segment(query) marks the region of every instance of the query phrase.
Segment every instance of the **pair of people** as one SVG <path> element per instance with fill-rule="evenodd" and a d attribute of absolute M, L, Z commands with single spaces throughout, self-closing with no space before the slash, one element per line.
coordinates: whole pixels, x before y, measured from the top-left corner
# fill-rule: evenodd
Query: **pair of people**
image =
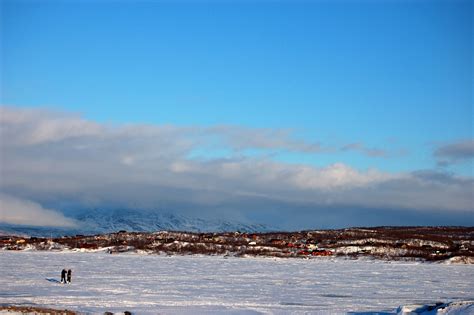
<path fill-rule="evenodd" d="M 72 273 L 71 269 L 68 269 L 66 272 L 66 269 L 63 269 L 61 272 L 61 283 L 71 283 L 71 279 Z"/>

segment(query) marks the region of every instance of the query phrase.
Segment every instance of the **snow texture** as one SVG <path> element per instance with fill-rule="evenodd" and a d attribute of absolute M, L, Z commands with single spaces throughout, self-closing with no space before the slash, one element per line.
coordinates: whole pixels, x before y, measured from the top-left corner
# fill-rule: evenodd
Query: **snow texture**
<path fill-rule="evenodd" d="M 412 312 L 434 314 L 474 314 L 473 302 L 460 302 L 474 300 L 474 265 L 469 265 L 393 262 L 370 260 L 350 260 L 338 258 L 304 259 L 245 258 L 215 256 L 172 256 L 129 253 L 119 254 L 69 252 L 49 252 L 27 251 L 22 252 L 0 251 L 0 304 L 31 305 L 103 314 L 106 310 L 117 313 L 129 311 L 135 314 L 168 314 L 231 313 L 246 314 L 265 313 L 276 314 L 372 312 L 408 314 Z M 62 268 L 72 269 L 72 285 L 58 283 Z M 428 306 L 455 301 L 438 310 Z"/>
<path fill-rule="evenodd" d="M 448 303 L 435 303 L 424 305 L 407 305 L 399 307 L 397 315 L 403 315 L 420 314 L 427 315 L 444 314 L 455 315 L 470 314 L 474 314 L 474 301 L 456 301 Z"/>

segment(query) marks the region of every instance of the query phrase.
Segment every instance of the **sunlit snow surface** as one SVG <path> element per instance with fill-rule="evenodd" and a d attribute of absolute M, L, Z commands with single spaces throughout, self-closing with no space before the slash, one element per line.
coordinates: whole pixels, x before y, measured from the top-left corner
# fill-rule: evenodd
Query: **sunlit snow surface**
<path fill-rule="evenodd" d="M 327 312 L 334 313 L 379 311 L 393 313 L 399 305 L 420 304 L 458 300 L 474 300 L 474 266 L 418 263 L 372 261 L 367 260 L 319 259 L 227 258 L 220 256 L 177 256 L 130 254 L 113 255 L 102 253 L 54 252 L 17 252 L 1 251 L 0 256 L 0 304 L 33 305 L 69 309 L 93 313 L 130 311 L 137 314 L 216 313 L 269 313 L 274 314 Z M 69 285 L 57 284 L 62 268 L 72 268 L 74 281 Z"/>

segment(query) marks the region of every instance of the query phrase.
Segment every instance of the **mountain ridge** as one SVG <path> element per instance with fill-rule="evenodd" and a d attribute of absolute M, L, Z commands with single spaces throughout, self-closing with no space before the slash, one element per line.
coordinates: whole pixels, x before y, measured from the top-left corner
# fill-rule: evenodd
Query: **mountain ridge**
<path fill-rule="evenodd" d="M 0 223 L 0 233 L 7 234 L 13 234 L 35 236 L 54 236 L 84 234 L 97 234 L 114 232 L 122 230 L 140 232 L 149 232 L 162 230 L 177 231 L 202 232 L 223 232 L 230 231 L 253 232 L 265 232 L 277 229 L 263 224 L 244 222 L 235 220 L 207 219 L 160 211 L 116 209 L 111 210 L 95 209 L 90 210 L 82 210 L 70 215 L 69 218 L 74 219 L 77 223 L 77 227 L 67 228 L 63 227 L 43 226 L 45 227 L 16 225 L 4 223 Z"/>

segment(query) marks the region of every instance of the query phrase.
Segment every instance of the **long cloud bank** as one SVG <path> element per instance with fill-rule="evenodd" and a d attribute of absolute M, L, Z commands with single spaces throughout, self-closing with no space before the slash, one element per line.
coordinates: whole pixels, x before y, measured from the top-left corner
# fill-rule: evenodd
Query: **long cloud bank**
<path fill-rule="evenodd" d="M 68 207 L 113 207 L 154 209 L 171 205 L 185 204 L 197 210 L 219 209 L 215 216 L 240 213 L 244 216 L 261 210 L 263 204 L 278 209 L 279 204 L 286 206 L 278 214 L 279 218 L 292 218 L 291 210 L 303 204 L 305 208 L 324 209 L 333 207 L 376 209 L 382 217 L 385 209 L 409 211 L 474 212 L 473 203 L 474 180 L 469 177 L 461 177 L 434 171 L 419 171 L 408 173 L 389 173 L 374 169 L 361 171 L 339 162 L 319 168 L 307 165 L 277 162 L 268 155 L 244 155 L 242 150 L 253 149 L 267 152 L 282 150 L 313 154 L 323 153 L 326 149 L 317 143 L 308 143 L 293 137 L 290 130 L 256 129 L 231 126 L 197 127 L 184 127 L 169 125 L 110 125 L 97 123 L 73 114 L 41 109 L 21 109 L 13 107 L 0 107 L 1 193 L 17 200 L 27 200 L 63 210 Z M 236 153 L 225 157 L 201 157 L 195 152 L 219 152 L 223 150 Z M 1 200 L 2 220 L 7 222 L 17 207 L 9 207 Z"/>

